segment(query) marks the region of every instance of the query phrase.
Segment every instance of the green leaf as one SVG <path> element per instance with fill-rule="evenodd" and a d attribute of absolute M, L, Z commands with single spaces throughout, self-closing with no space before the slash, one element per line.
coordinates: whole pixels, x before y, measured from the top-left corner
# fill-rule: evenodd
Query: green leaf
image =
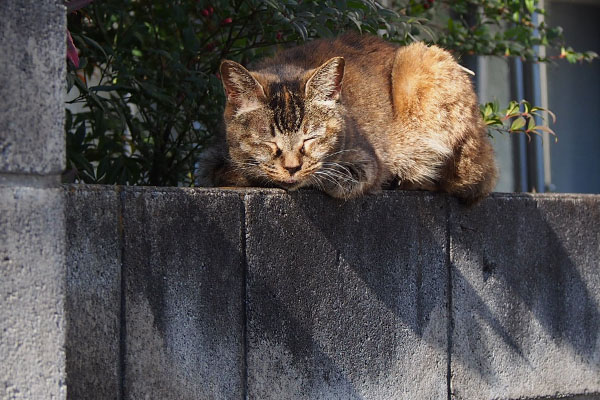
<path fill-rule="evenodd" d="M 530 14 L 533 14 L 535 11 L 535 1 L 533 0 L 524 0 L 525 5 Z"/>
<path fill-rule="evenodd" d="M 143 91 L 150 96 L 155 99 L 166 104 L 173 105 L 175 104 L 173 98 L 163 93 L 161 89 L 152 84 L 148 82 L 138 82 Z"/>
<path fill-rule="evenodd" d="M 333 32 L 329 29 L 326 25 L 316 24 L 314 28 L 316 31 L 319 37 L 324 38 L 330 38 L 334 36 Z"/>
<path fill-rule="evenodd" d="M 82 123 L 78 128 L 73 136 L 74 141 L 73 143 L 78 145 L 78 147 L 82 145 L 86 135 L 86 130 L 85 123 Z"/>
<path fill-rule="evenodd" d="M 492 105 L 491 103 L 487 103 L 484 107 L 484 117 L 489 117 L 493 112 Z"/>
<path fill-rule="evenodd" d="M 105 50 L 99 43 L 87 36 L 83 35 L 81 35 L 81 36 L 86 43 L 99 50 L 103 55 L 106 61 L 108 58 L 108 56 Z"/>
<path fill-rule="evenodd" d="M 295 29 L 300 35 L 303 41 L 306 41 L 308 38 L 308 32 L 305 25 L 301 23 L 296 21 L 293 21 L 291 22 Z"/>
<path fill-rule="evenodd" d="M 361 23 L 356 17 L 353 13 L 349 13 L 348 16 L 347 16 L 350 21 L 352 21 L 357 28 L 359 32 L 362 32 L 362 25 Z"/>
<path fill-rule="evenodd" d="M 527 131 L 528 132 L 532 132 L 534 129 L 536 125 L 535 120 L 535 118 L 532 117 L 528 118 Z"/>
<path fill-rule="evenodd" d="M 526 122 L 525 118 L 521 116 L 521 117 L 516 118 L 512 123 L 510 129 L 510 131 L 517 131 L 521 129 L 525 126 Z"/>
<path fill-rule="evenodd" d="M 136 90 L 132 87 L 123 85 L 96 85 L 98 86 L 93 86 L 89 87 L 89 90 L 94 92 L 103 91 L 105 92 L 110 91 L 124 90 L 130 92 Z"/>
<path fill-rule="evenodd" d="M 97 179 L 100 180 L 105 176 L 107 172 L 110 168 L 110 159 L 109 157 L 105 157 L 99 162 L 97 170 Z"/>

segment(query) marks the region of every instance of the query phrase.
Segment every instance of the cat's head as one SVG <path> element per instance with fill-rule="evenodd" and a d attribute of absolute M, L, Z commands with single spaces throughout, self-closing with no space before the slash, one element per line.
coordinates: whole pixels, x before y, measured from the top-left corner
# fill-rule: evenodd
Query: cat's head
<path fill-rule="evenodd" d="M 291 79 L 287 73 L 284 80 L 278 74 L 250 72 L 238 63 L 225 60 L 221 65 L 220 70 L 227 98 L 227 103 L 224 116 L 231 162 L 239 171 L 254 179 L 289 189 L 294 189 L 310 184 L 314 174 L 339 151 L 341 134 L 344 127 L 343 107 L 339 101 L 344 70 L 344 59 L 336 56 L 312 71 L 298 71 Z"/>

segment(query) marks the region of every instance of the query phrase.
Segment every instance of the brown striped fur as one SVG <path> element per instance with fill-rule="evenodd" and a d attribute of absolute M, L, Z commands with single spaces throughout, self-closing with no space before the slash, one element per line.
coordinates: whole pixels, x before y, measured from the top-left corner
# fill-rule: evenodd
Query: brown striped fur
<path fill-rule="evenodd" d="M 217 175 L 218 184 L 242 186 L 252 185 L 279 186 L 291 190 L 307 186 L 316 187 L 337 198 L 351 198 L 397 182 L 401 188 L 442 191 L 450 193 L 472 203 L 487 195 L 495 186 L 496 172 L 494 156 L 469 77 L 447 51 L 420 43 L 399 47 L 372 36 L 346 35 L 333 40 L 318 40 L 302 46 L 282 51 L 273 57 L 260 62 L 250 72 L 236 62 L 224 61 L 221 66 L 221 73 L 228 100 L 224 114 L 227 146 L 227 163 Z"/>

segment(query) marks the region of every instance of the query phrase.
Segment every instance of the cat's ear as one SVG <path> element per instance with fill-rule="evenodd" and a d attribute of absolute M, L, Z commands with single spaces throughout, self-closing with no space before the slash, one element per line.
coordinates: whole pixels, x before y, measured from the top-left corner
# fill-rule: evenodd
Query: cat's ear
<path fill-rule="evenodd" d="M 221 63 L 220 72 L 227 98 L 227 101 L 237 108 L 245 107 L 265 99 L 265 94 L 262 85 L 252 76 L 250 72 L 241 65 L 232 61 L 226 60 Z"/>
<path fill-rule="evenodd" d="M 345 62 L 344 57 L 335 57 L 330 59 L 316 69 L 308 79 L 305 88 L 306 98 L 313 99 L 319 101 L 335 101 L 339 99 L 341 93 Z"/>

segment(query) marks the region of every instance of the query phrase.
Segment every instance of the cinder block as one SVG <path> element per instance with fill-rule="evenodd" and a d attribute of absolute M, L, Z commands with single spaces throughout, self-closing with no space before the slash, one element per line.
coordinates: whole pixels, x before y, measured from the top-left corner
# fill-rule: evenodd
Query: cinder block
<path fill-rule="evenodd" d="M 0 75 L 0 172 L 47 174 L 61 173 L 65 166 L 64 109 L 64 94 L 66 66 L 66 11 L 62 0 L 2 0 L 0 4 Z"/>
<path fill-rule="evenodd" d="M 279 190 L 247 195 L 246 211 L 248 320 L 248 399 L 442 399 L 447 397 L 447 307 L 446 198 L 440 195 L 394 192 L 387 192 L 347 202 L 332 199 L 320 193 L 302 191 L 286 194 Z"/>
<path fill-rule="evenodd" d="M 124 251 L 126 338 L 124 399 L 240 399 L 244 396 L 243 299 L 242 199 L 236 192 L 186 189 L 128 188 L 124 190 Z"/>
<path fill-rule="evenodd" d="M 120 203 L 117 188 L 113 186 L 71 185 L 65 186 L 66 200 L 67 260 L 67 293 L 66 302 L 67 324 L 66 358 L 68 399 L 110 400 L 119 398 L 120 373 L 119 352 L 120 335 L 121 283 Z"/>
<path fill-rule="evenodd" d="M 64 342 L 65 334 L 64 300 L 65 292 L 65 272 L 64 201 L 62 189 L 44 189 L 0 187 L 0 399 L 66 399 Z"/>
<path fill-rule="evenodd" d="M 495 195 L 469 211 L 452 202 L 451 215 L 452 314 L 454 328 L 451 341 L 451 390 L 455 399 L 490 399 L 558 397 L 600 392 L 600 224 L 600 196 L 539 196 Z"/>

